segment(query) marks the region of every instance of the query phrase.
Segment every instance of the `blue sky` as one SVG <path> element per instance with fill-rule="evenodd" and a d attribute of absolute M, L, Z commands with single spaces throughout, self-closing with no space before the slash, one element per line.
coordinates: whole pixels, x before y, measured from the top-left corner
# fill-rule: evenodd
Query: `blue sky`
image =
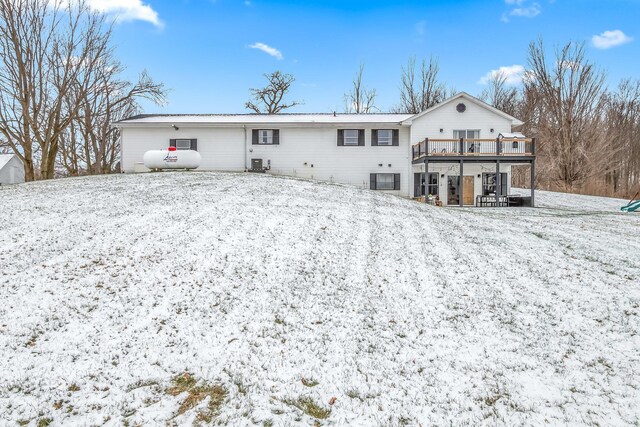
<path fill-rule="evenodd" d="M 365 63 L 364 84 L 378 91 L 377 106 L 384 112 L 398 103 L 401 68 L 409 57 L 426 58 L 431 54 L 440 58 L 441 77 L 450 87 L 476 95 L 483 89 L 482 77 L 503 66 L 512 73 L 514 84 L 518 82 L 518 73 L 525 67 L 529 42 L 541 36 L 549 50 L 570 40 L 586 42 L 589 58 L 607 71 L 609 83 L 614 86 L 624 77 L 640 78 L 640 0 L 559 0 L 365 1 L 169 0 L 92 0 L 96 8 L 120 17 L 114 33 L 119 58 L 126 64 L 129 77 L 144 69 L 171 89 L 168 106 L 145 105 L 145 113 L 243 113 L 249 88 L 264 85 L 263 73 L 279 70 L 292 74 L 297 78 L 289 98 L 305 102 L 290 112 L 328 112 L 344 110 L 343 98 L 361 62 Z"/>

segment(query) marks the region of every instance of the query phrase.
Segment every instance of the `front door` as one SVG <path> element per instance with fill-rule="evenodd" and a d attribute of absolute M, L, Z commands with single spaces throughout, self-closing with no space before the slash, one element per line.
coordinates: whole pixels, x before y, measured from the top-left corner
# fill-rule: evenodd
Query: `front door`
<path fill-rule="evenodd" d="M 474 176 L 463 176 L 463 205 L 474 205 Z"/>
<path fill-rule="evenodd" d="M 454 175 L 450 175 L 448 178 L 448 197 L 447 204 L 452 206 L 459 205 L 460 199 L 460 176 Z M 474 205 L 474 176 L 463 176 L 463 193 L 462 197 L 463 205 Z"/>

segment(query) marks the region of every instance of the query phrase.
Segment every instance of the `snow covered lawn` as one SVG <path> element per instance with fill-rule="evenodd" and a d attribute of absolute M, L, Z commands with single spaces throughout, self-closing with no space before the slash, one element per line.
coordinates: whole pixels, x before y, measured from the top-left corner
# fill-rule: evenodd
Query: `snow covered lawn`
<path fill-rule="evenodd" d="M 379 193 L 337 185 L 259 175 L 192 172 L 110 176 L 60 180 L 0 188 L 0 425 L 39 425 L 179 425 L 210 422 L 226 425 L 449 425 L 541 424 L 639 425 L 640 415 L 640 214 L 620 214 L 621 200 L 537 192 L 540 208 L 478 209 L 437 208 Z"/>

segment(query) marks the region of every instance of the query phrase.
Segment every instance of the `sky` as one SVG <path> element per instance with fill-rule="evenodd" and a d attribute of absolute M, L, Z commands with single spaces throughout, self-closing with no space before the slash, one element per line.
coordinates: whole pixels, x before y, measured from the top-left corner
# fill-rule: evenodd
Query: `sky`
<path fill-rule="evenodd" d="M 415 56 L 418 61 L 433 55 L 439 59 L 441 80 L 451 88 L 478 96 L 491 73 L 501 69 L 507 73 L 511 84 L 518 85 L 527 66 L 527 51 L 530 42 L 541 38 L 549 54 L 568 41 L 585 42 L 588 58 L 607 72 L 608 84 L 613 88 L 624 78 L 640 79 L 640 0 L 458 0 L 387 1 L 185 0 L 89 0 L 93 7 L 117 19 L 113 34 L 118 56 L 127 68 L 126 77 L 133 80 L 143 69 L 170 89 L 167 105 L 144 104 L 145 113 L 245 113 L 250 88 L 263 87 L 266 81 L 263 74 L 279 70 L 296 77 L 288 99 L 304 102 L 289 112 L 344 112 L 344 98 L 361 63 L 365 64 L 363 84 L 377 91 L 376 105 L 383 113 L 398 104 L 401 73 L 409 58 Z"/>

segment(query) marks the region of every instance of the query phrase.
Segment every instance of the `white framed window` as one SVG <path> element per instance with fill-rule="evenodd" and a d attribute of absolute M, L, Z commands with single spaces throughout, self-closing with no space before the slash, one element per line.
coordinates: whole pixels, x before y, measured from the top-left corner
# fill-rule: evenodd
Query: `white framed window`
<path fill-rule="evenodd" d="M 273 144 L 273 130 L 259 130 L 259 135 L 258 144 L 264 144 L 269 145 Z"/>
<path fill-rule="evenodd" d="M 393 173 L 377 173 L 376 176 L 376 189 L 381 190 L 394 190 L 394 183 L 395 181 Z"/>
<path fill-rule="evenodd" d="M 377 131 L 377 144 L 381 146 L 389 146 L 393 145 L 393 130 L 389 129 L 381 129 Z"/>
<path fill-rule="evenodd" d="M 190 150 L 191 148 L 191 140 L 189 139 L 176 139 L 176 143 L 175 146 L 177 150 Z"/>
<path fill-rule="evenodd" d="M 344 131 L 344 145 L 356 146 L 359 145 L 359 130 L 355 129 L 347 129 L 345 130 Z"/>

